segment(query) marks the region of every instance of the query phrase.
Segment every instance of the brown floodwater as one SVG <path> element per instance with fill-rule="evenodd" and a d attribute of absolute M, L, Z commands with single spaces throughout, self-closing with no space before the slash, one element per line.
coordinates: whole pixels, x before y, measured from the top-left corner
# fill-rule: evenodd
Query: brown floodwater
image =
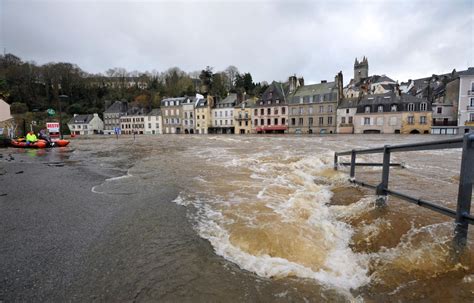
<path fill-rule="evenodd" d="M 448 137 L 385 135 L 280 136 L 141 136 L 134 141 L 131 137 L 109 138 L 105 144 L 97 144 L 98 140 L 77 140 L 73 142 L 74 158 L 85 159 L 105 167 L 116 167 L 127 171 L 122 176 L 111 178 L 90 189 L 98 195 L 123 195 L 128 200 L 141 191 L 151 192 L 162 186 L 177 187 L 179 194 L 172 202 L 185 209 L 185 220 L 193 226 L 193 232 L 206 241 L 210 249 L 200 252 L 224 258 L 225 262 L 208 272 L 200 268 L 199 282 L 219 301 L 225 298 L 245 298 L 241 293 L 253 287 L 264 289 L 258 301 L 346 301 L 350 300 L 370 302 L 389 301 L 474 301 L 474 229 L 469 230 L 468 245 L 462 254 L 457 254 L 452 250 L 453 220 L 412 204 L 389 196 L 385 206 L 376 206 L 374 191 L 348 183 L 348 168 L 332 170 L 334 151 L 443 139 Z M 393 154 L 392 161 L 405 164 L 405 168 L 391 168 L 390 188 L 455 209 L 461 154 L 459 149 Z M 381 178 L 381 168 L 358 168 L 355 178 L 376 185 Z M 218 281 L 226 281 L 231 265 L 233 274 L 241 275 L 248 289 L 228 288 L 220 289 Z M 178 254 L 172 261 L 192 270 L 194 265 Z M 172 170 L 171 181 L 161 185 L 159 175 Z M 360 156 L 359 161 L 382 161 L 379 155 Z M 199 299 L 198 292 L 193 299 Z"/>

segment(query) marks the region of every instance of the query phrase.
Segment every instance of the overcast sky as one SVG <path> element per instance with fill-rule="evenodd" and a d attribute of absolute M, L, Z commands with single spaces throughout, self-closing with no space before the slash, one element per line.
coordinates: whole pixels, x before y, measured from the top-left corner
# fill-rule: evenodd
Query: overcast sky
<path fill-rule="evenodd" d="M 40 64 L 59 61 L 75 63 L 87 72 L 98 73 L 113 67 L 123 67 L 130 71 L 164 70 L 175 65 L 188 72 L 204 69 L 208 65 L 219 71 L 233 64 L 242 72 L 250 72 L 256 81 L 286 80 L 292 73 L 304 77 L 307 84 L 325 79 L 332 80 L 338 71 L 343 70 L 345 84 L 353 77 L 353 65 L 355 57 L 367 56 L 369 60 L 369 74 L 384 74 L 401 81 L 450 71 L 454 68 L 461 70 L 474 65 L 474 0 L 418 1 L 310 1 L 117 1 L 101 0 L 59 1 L 42 1 L 0 0 L 1 35 L 0 46 L 25 60 L 33 60 Z"/>

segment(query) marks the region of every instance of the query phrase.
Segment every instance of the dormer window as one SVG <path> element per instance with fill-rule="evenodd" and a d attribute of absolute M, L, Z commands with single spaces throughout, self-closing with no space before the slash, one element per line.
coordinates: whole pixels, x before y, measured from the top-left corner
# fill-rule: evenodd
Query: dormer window
<path fill-rule="evenodd" d="M 409 103 L 408 106 L 408 111 L 414 111 L 415 107 L 415 104 L 413 103 Z"/>
<path fill-rule="evenodd" d="M 383 112 L 383 105 L 379 105 L 378 108 L 377 112 L 378 111 L 379 112 Z"/>
<path fill-rule="evenodd" d="M 420 105 L 420 110 L 422 111 L 426 111 L 427 109 L 427 103 L 426 102 L 422 102 Z"/>
<path fill-rule="evenodd" d="M 392 106 L 391 104 L 391 110 L 392 112 L 396 112 L 397 110 L 397 105 L 393 104 Z"/>
<path fill-rule="evenodd" d="M 371 109 L 370 111 L 370 106 L 366 106 L 365 109 L 365 113 L 370 113 Z"/>
<path fill-rule="evenodd" d="M 280 102 L 280 100 L 278 99 L 274 102 L 277 104 L 281 103 Z"/>

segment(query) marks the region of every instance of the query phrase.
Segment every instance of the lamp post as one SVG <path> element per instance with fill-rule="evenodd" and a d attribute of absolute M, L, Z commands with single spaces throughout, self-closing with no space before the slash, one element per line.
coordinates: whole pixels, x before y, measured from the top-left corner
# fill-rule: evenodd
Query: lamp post
<path fill-rule="evenodd" d="M 67 95 L 59 95 L 58 101 L 59 115 L 59 129 L 60 139 L 63 139 L 63 135 L 61 130 L 62 126 L 62 113 L 61 104 L 61 100 L 69 98 Z"/>

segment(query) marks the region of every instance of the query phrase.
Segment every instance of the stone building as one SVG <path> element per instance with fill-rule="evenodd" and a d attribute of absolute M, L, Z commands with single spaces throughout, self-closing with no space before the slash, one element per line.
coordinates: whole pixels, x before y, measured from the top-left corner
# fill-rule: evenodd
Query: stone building
<path fill-rule="evenodd" d="M 119 129 L 121 127 L 120 122 L 120 117 L 127 114 L 128 107 L 128 103 L 124 101 L 115 101 L 114 103 L 107 107 L 103 114 L 104 120 L 104 134 L 115 134 L 115 129 Z"/>
<path fill-rule="evenodd" d="M 127 114 L 120 117 L 121 131 L 122 134 L 141 134 L 139 135 L 145 134 L 145 122 L 145 118 L 147 114 L 147 110 L 143 108 L 137 107 L 132 107 L 128 109 Z"/>
<path fill-rule="evenodd" d="M 339 89 L 338 82 L 338 78 L 343 73 L 339 73 L 335 78 L 334 82 L 321 81 L 319 84 L 305 85 L 300 86 L 292 93 L 287 97 L 288 103 L 288 132 L 300 134 L 305 133 L 311 134 L 336 133 L 336 112 L 340 99 L 338 93 Z"/>
<path fill-rule="evenodd" d="M 180 97 L 176 98 L 166 98 L 161 101 L 161 108 L 163 128 L 163 134 L 179 134 L 183 132 L 183 128 L 182 124 L 183 116 L 182 104 L 186 99 L 186 97 Z"/>
<path fill-rule="evenodd" d="M 234 134 L 234 117 L 233 113 L 234 107 L 237 103 L 237 94 L 231 92 L 225 99 L 217 101 L 214 108 L 211 109 L 211 113 L 212 125 L 209 129 L 209 133 L 224 134 Z"/>
<path fill-rule="evenodd" d="M 284 133 L 288 132 L 288 106 L 286 96 L 289 90 L 289 87 L 293 84 L 284 84 L 279 82 L 273 81 L 265 91 L 260 99 L 255 103 L 253 118 L 254 123 L 252 124 L 253 130 L 252 132 L 259 133 Z"/>
<path fill-rule="evenodd" d="M 248 134 L 252 133 L 252 115 L 255 105 L 256 100 L 253 98 L 244 101 L 238 105 L 234 106 L 234 118 L 235 134 Z"/>

